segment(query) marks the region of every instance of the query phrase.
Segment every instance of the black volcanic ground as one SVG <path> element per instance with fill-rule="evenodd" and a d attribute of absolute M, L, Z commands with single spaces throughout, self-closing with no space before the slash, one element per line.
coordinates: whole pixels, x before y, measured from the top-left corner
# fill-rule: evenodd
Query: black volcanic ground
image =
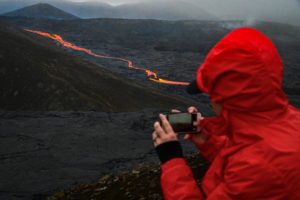
<path fill-rule="evenodd" d="M 0 153 L 0 173 L 1 177 L 0 182 L 0 199 L 43 199 L 56 191 L 62 190 L 77 184 L 86 183 L 97 180 L 100 176 L 106 173 L 111 173 L 130 168 L 140 163 L 152 161 L 158 163 L 151 139 L 152 125 L 157 118 L 159 110 L 145 110 L 140 112 L 122 113 L 78 112 L 50 112 L 46 113 L 40 112 L 0 112 Z M 187 153 L 191 153 L 195 151 L 192 145 L 185 143 L 184 148 Z"/>
<path fill-rule="evenodd" d="M 179 108 L 188 104 L 182 100 L 176 100 L 145 86 L 144 87 L 135 82 L 129 80 L 125 77 L 110 72 L 102 67 L 97 66 L 61 52 L 56 46 L 47 44 L 48 41 L 43 38 L 39 38 L 34 35 L 18 30 L 4 24 L 0 24 L 0 36 L 3 40 L 0 40 L 0 60 L 1 64 L 0 71 L 0 82 L 1 86 L 0 101 L 0 110 L 37 110 L 42 111 L 54 110 L 58 111 L 71 110 L 90 110 L 110 112 L 135 111 L 147 108 L 158 108 L 163 109 L 170 108 L 175 105 Z"/>
<path fill-rule="evenodd" d="M 136 163 L 148 161 L 156 161 L 150 137 L 152 130 L 151 126 L 160 110 L 145 110 L 137 112 L 109 113 L 97 112 L 0 112 L 1 153 L 0 162 L 1 176 L 0 189 L 0 198 L 7 199 L 41 199 L 52 192 L 63 189 L 71 185 L 96 180 L 102 173 L 130 167 Z M 96 52 L 132 59 L 139 66 L 145 66 L 155 71 L 162 77 L 177 80 L 188 81 L 193 79 L 195 71 L 203 60 L 205 55 L 215 42 L 235 27 L 246 25 L 242 22 L 226 22 L 180 21 L 176 22 L 149 20 L 121 20 L 103 19 L 63 21 L 14 18 L 1 17 L 4 21 L 12 23 L 22 28 L 33 28 L 60 34 L 68 40 L 84 47 L 89 48 Z M 62 48 L 51 41 L 26 33 L 27 43 L 31 45 L 35 41 L 44 45 L 35 48 L 41 51 L 47 46 L 48 51 L 55 50 L 54 57 L 40 59 L 39 63 L 54 61 L 57 56 L 64 62 L 58 67 L 69 70 L 67 58 L 72 62 L 76 60 L 80 63 L 79 68 L 91 66 L 88 79 L 97 67 L 103 67 L 107 70 L 114 72 L 114 76 L 120 77 L 124 76 L 127 83 L 131 86 L 138 84 L 142 87 L 147 86 L 151 92 L 159 91 L 172 96 L 191 99 L 207 104 L 207 98 L 201 96 L 192 97 L 185 93 L 183 87 L 161 85 L 148 81 L 143 74 L 128 70 L 124 63 L 107 61 L 98 59 Z M 281 24 L 261 22 L 255 25 L 274 40 L 283 58 L 285 65 L 284 88 L 288 95 L 292 104 L 300 107 L 299 99 L 300 95 L 300 28 Z M 69 54 L 81 57 L 98 65 L 89 65 L 84 61 L 66 56 L 60 58 L 61 52 L 57 53 L 57 47 Z M 198 103 L 205 115 L 210 114 L 206 106 Z M 184 148 L 189 152 L 193 152 L 192 147 L 188 145 Z M 17 59 L 10 62 L 21 65 Z M 22 63 L 25 58 L 18 54 Z M 144 92 L 139 100 L 144 101 Z M 168 105 L 175 101 L 181 101 L 172 99 Z M 22 39 L 21 44 L 26 41 Z"/>
<path fill-rule="evenodd" d="M 247 26 L 248 24 L 242 21 L 218 22 L 196 21 L 176 21 L 138 20 L 98 19 L 84 20 L 61 21 L 55 20 L 32 20 L 20 18 L 9 18 L 5 19 L 21 27 L 34 28 L 49 32 L 61 34 L 67 40 L 79 45 L 100 53 L 132 59 L 139 66 L 144 66 L 156 72 L 162 77 L 177 80 L 188 81 L 194 78 L 195 72 L 199 65 L 203 61 L 206 54 L 213 45 L 232 29 L 241 26 Z M 290 98 L 292 104 L 300 106 L 299 98 L 296 96 L 300 94 L 300 74 L 299 76 L 300 63 L 300 28 L 293 26 L 276 23 L 258 22 L 252 26 L 258 28 L 271 38 L 277 46 L 285 64 L 284 87 Z M 74 52 L 69 52 L 75 55 L 79 55 L 90 61 L 100 64 L 110 70 L 124 75 L 134 80 L 142 81 L 151 87 L 161 90 L 170 94 L 178 94 L 207 104 L 207 99 L 190 96 L 181 88 L 171 86 L 159 85 L 149 82 L 145 79 L 143 74 L 137 74 L 130 71 L 121 63 L 98 59 Z"/>

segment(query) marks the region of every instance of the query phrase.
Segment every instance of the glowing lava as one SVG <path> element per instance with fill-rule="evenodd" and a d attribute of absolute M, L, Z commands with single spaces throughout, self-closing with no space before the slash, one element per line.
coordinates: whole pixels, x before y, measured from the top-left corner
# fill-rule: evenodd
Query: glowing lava
<path fill-rule="evenodd" d="M 25 31 L 37 34 L 41 36 L 49 38 L 58 42 L 65 47 L 76 51 L 80 51 L 92 56 L 99 58 L 105 59 L 109 59 L 122 61 L 127 63 L 128 68 L 137 70 L 145 72 L 148 79 L 154 82 L 159 83 L 171 85 L 181 85 L 186 86 L 190 84 L 187 82 L 181 82 L 168 80 L 160 78 L 158 76 L 156 73 L 150 70 L 145 68 L 135 67 L 132 61 L 124 58 L 114 57 L 115 56 L 97 54 L 92 51 L 88 49 L 77 46 L 71 43 L 64 40 L 61 36 L 56 34 L 52 34 L 45 32 L 34 30 L 28 29 L 24 29 Z"/>

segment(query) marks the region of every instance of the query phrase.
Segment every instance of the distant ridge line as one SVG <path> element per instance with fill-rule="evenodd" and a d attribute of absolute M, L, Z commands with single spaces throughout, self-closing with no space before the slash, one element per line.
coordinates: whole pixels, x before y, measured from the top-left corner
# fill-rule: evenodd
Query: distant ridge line
<path fill-rule="evenodd" d="M 66 12 L 52 5 L 45 3 L 39 3 L 37 4 L 36 4 L 19 9 L 3 14 L 3 16 L 12 17 L 25 17 L 41 19 L 47 19 L 66 20 L 71 20 L 80 19 L 80 18 L 76 16 Z"/>

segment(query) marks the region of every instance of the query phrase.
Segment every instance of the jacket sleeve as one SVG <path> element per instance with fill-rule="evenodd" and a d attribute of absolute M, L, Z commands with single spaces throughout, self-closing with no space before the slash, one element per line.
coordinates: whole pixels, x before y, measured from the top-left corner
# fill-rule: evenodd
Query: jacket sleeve
<path fill-rule="evenodd" d="M 288 199 L 285 184 L 282 183 L 282 175 L 275 169 L 268 165 L 264 160 L 253 157 L 249 157 L 243 157 L 243 160 L 239 160 L 228 165 L 224 172 L 224 176 L 215 189 L 204 194 L 197 185 L 190 169 L 183 159 L 179 158 L 171 160 L 162 165 L 162 170 L 161 183 L 165 200 L 221 200 L 241 200 L 239 199 L 248 200 L 258 199 L 273 200 Z M 205 183 L 203 183 L 203 189 L 205 192 Z"/>
<path fill-rule="evenodd" d="M 208 134 L 208 138 L 206 142 L 201 145 L 197 146 L 198 149 L 201 155 L 209 161 L 212 162 L 215 158 L 216 156 L 226 144 L 228 140 L 227 136 L 209 135 Z"/>
<path fill-rule="evenodd" d="M 191 170 L 188 166 L 183 158 L 175 158 L 165 163 L 161 166 L 162 170 L 161 183 L 162 188 L 164 197 L 165 200 L 203 200 L 205 199 L 192 174 Z"/>
<path fill-rule="evenodd" d="M 211 193 L 207 195 L 207 200 L 240 200 L 238 199 L 248 200 L 259 199 L 270 200 L 289 199 L 285 184 L 282 181 L 282 174 L 276 169 L 272 167 L 258 156 L 256 157 L 244 157 L 243 159 L 236 162 L 233 162 L 227 166 L 225 171 L 223 180 Z"/>
<path fill-rule="evenodd" d="M 221 150 L 226 145 L 228 141 L 227 132 L 228 125 L 225 119 L 221 116 L 216 116 L 218 117 L 203 118 L 203 119 L 199 121 L 199 126 L 201 129 L 201 134 L 205 136 L 207 138 L 206 142 L 200 145 L 197 145 L 197 147 L 200 152 L 208 161 L 212 162 Z M 226 116 L 226 111 L 222 111 L 223 114 L 224 112 Z"/>

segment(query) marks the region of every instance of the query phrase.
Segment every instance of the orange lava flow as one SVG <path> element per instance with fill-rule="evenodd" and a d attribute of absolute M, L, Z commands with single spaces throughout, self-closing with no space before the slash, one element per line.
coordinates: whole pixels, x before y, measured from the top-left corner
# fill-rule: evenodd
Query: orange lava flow
<path fill-rule="evenodd" d="M 159 83 L 171 85 L 181 85 L 186 86 L 190 84 L 187 82 L 181 82 L 168 80 L 160 78 L 158 76 L 156 73 L 150 70 L 145 68 L 135 67 L 132 61 L 124 58 L 114 57 L 115 56 L 97 54 L 90 50 L 82 47 L 77 46 L 71 43 L 64 40 L 61 36 L 56 34 L 52 34 L 45 32 L 34 30 L 28 29 L 24 29 L 25 31 L 37 34 L 41 36 L 49 38 L 58 42 L 65 47 L 73 50 L 83 52 L 94 57 L 105 59 L 109 59 L 121 61 L 127 63 L 128 68 L 136 70 L 143 71 L 146 75 L 148 79 L 154 82 Z"/>

